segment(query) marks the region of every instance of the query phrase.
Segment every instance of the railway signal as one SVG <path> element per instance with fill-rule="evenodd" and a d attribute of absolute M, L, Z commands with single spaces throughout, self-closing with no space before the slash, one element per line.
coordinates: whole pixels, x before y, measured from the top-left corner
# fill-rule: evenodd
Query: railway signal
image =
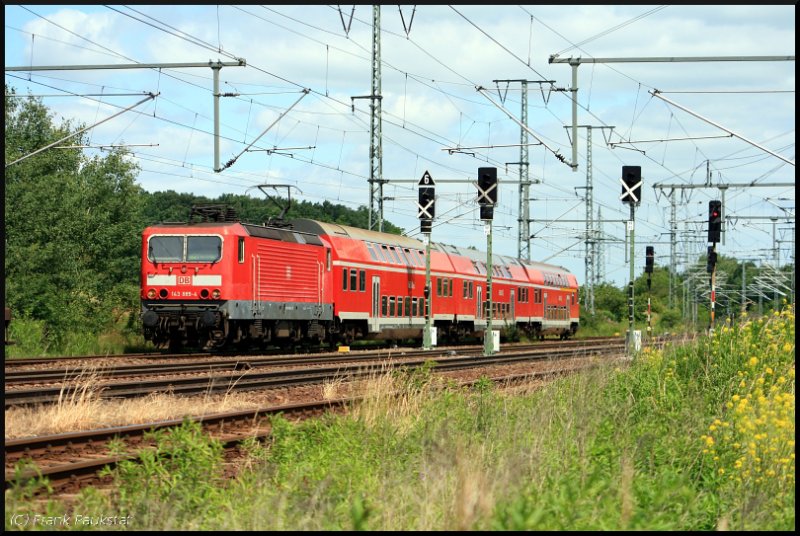
<path fill-rule="evenodd" d="M 641 188 L 642 184 L 641 171 L 641 166 L 622 166 L 622 176 L 621 180 L 622 186 L 622 191 L 620 198 L 623 202 L 631 204 L 639 204 L 641 201 Z"/>
<path fill-rule="evenodd" d="M 711 302 L 710 311 L 710 320 L 709 333 L 713 333 L 714 329 L 715 307 L 715 278 L 716 274 L 715 271 L 717 260 L 716 243 L 720 241 L 722 220 L 722 203 L 718 200 L 711 200 L 709 203 L 709 213 L 708 242 L 712 244 L 708 246 L 707 267 L 707 271 L 710 275 L 710 284 L 711 288 L 710 297 Z"/>
<path fill-rule="evenodd" d="M 716 243 L 720 242 L 721 227 L 722 221 L 721 210 L 722 212 L 722 205 L 720 200 L 709 201 L 709 219 L 708 242 L 712 243 Z"/>
<path fill-rule="evenodd" d="M 711 288 L 710 297 L 711 302 L 710 309 L 710 318 L 709 333 L 713 333 L 714 329 L 715 307 L 715 281 L 716 275 L 715 271 L 717 260 L 716 243 L 720 241 L 722 220 L 722 203 L 718 200 L 709 200 L 708 233 L 708 242 L 712 244 L 708 246 L 707 265 L 707 271 L 710 275 L 710 284 Z"/>
<path fill-rule="evenodd" d="M 491 167 L 482 167 L 478 169 L 478 181 L 477 185 L 478 191 L 478 202 L 480 206 L 480 216 L 481 220 L 493 220 L 493 209 L 497 202 L 498 196 L 497 168 Z"/>
<path fill-rule="evenodd" d="M 432 221 L 435 217 L 435 182 L 429 172 L 426 169 L 418 184 L 419 188 L 418 207 L 418 217 L 420 221 L 421 232 L 429 234 L 432 227 Z"/>
<path fill-rule="evenodd" d="M 628 203 L 630 208 L 630 219 L 627 226 L 630 236 L 630 270 L 628 307 L 629 311 L 629 327 L 626 337 L 626 345 L 629 355 L 633 354 L 636 348 L 634 326 L 634 232 L 635 206 L 641 203 L 641 188 L 642 184 L 641 171 L 641 166 L 622 166 L 622 176 L 620 180 L 622 184 L 622 191 L 620 198 L 624 203 Z"/>
<path fill-rule="evenodd" d="M 487 278 L 486 282 L 487 324 L 484 333 L 484 356 L 491 356 L 495 351 L 493 338 L 492 319 L 494 310 L 492 295 L 492 230 L 493 210 L 498 198 L 497 167 L 479 167 L 478 172 L 478 202 L 480 206 L 480 219 L 485 221 L 487 241 Z"/>
<path fill-rule="evenodd" d="M 654 265 L 654 246 L 646 246 L 646 258 L 645 273 L 652 273 Z"/>
<path fill-rule="evenodd" d="M 433 330 L 430 313 L 431 309 L 430 297 L 431 279 L 431 239 L 430 235 L 432 227 L 432 221 L 435 216 L 435 182 L 427 169 L 423 174 L 419 182 L 418 215 L 420 222 L 421 231 L 424 235 L 424 241 L 426 246 L 425 255 L 425 285 L 424 290 L 425 306 L 425 325 L 423 333 L 423 349 L 428 350 L 432 348 L 433 344 Z"/>

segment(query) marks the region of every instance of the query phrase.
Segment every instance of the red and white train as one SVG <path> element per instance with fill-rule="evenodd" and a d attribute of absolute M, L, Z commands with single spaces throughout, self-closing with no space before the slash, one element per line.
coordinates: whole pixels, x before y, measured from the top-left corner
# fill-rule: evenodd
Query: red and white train
<path fill-rule="evenodd" d="M 241 222 L 222 210 L 215 221 L 159 224 L 145 228 L 142 237 L 141 301 L 144 336 L 157 346 L 178 349 L 184 346 L 210 348 L 249 343 L 285 345 L 314 342 L 348 343 L 360 339 L 421 339 L 428 311 L 440 343 L 482 333 L 487 328 L 487 314 L 492 314 L 492 329 L 515 326 L 532 338 L 552 334 L 565 338 L 575 333 L 579 325 L 578 279 L 562 267 L 493 254 L 492 311 L 488 312 L 486 253 L 438 243 L 431 243 L 429 312 L 426 308 L 425 244 L 412 238 L 305 219 L 296 219 L 283 226 L 255 225 Z"/>

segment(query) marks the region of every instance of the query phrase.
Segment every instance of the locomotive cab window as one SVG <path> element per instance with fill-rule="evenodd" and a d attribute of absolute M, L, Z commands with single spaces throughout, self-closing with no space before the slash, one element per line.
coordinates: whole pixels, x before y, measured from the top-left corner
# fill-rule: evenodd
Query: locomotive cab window
<path fill-rule="evenodd" d="M 187 236 L 187 249 L 186 258 L 187 262 L 209 262 L 211 263 L 219 261 L 221 257 L 222 242 L 220 238 L 215 236 Z"/>
<path fill-rule="evenodd" d="M 239 264 L 244 263 L 245 257 L 245 241 L 244 237 L 239 237 L 238 242 L 238 260 Z"/>
<path fill-rule="evenodd" d="M 222 239 L 218 236 L 186 236 L 164 235 L 162 236 L 153 236 L 149 239 L 148 250 L 148 258 L 154 262 L 193 262 L 214 263 L 220 261 L 222 254 Z"/>
<path fill-rule="evenodd" d="M 148 258 L 153 262 L 181 262 L 183 259 L 183 249 L 184 237 L 180 236 L 153 236 L 149 239 L 148 252 Z"/>

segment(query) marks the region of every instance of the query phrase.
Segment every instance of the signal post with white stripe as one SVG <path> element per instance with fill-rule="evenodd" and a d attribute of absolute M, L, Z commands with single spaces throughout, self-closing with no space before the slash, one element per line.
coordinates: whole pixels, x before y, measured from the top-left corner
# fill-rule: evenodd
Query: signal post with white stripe
<path fill-rule="evenodd" d="M 641 166 L 622 166 L 622 191 L 620 198 L 623 203 L 628 203 L 630 207 L 630 219 L 628 222 L 627 228 L 630 234 L 630 269 L 629 292 L 629 327 L 626 337 L 626 347 L 629 355 L 633 355 L 635 347 L 634 334 L 634 236 L 635 206 L 641 202 L 641 188 L 642 184 L 641 171 Z"/>
<path fill-rule="evenodd" d="M 435 216 L 435 182 L 430 174 L 426 169 L 418 184 L 419 188 L 418 207 L 418 216 L 426 247 L 425 262 L 425 286 L 424 290 L 425 302 L 425 326 L 423 334 L 423 349 L 428 350 L 432 349 L 431 308 L 431 238 L 432 222 Z"/>
<path fill-rule="evenodd" d="M 493 211 L 498 199 L 498 189 L 497 168 L 491 167 L 480 167 L 478 171 L 478 180 L 477 184 L 478 194 L 478 202 L 480 209 L 480 217 L 485 223 L 485 231 L 487 238 L 487 294 L 487 325 L 484 335 L 484 355 L 489 356 L 495 353 L 494 340 L 494 333 L 492 327 L 492 320 L 494 312 L 492 295 L 492 277 L 493 273 L 492 252 L 492 229 Z"/>

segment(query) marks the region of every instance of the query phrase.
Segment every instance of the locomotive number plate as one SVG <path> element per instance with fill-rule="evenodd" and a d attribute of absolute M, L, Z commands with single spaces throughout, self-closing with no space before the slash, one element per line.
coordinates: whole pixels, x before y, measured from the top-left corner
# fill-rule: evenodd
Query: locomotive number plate
<path fill-rule="evenodd" d="M 177 285 L 192 285 L 192 276 L 190 275 L 178 275 L 177 278 Z"/>

